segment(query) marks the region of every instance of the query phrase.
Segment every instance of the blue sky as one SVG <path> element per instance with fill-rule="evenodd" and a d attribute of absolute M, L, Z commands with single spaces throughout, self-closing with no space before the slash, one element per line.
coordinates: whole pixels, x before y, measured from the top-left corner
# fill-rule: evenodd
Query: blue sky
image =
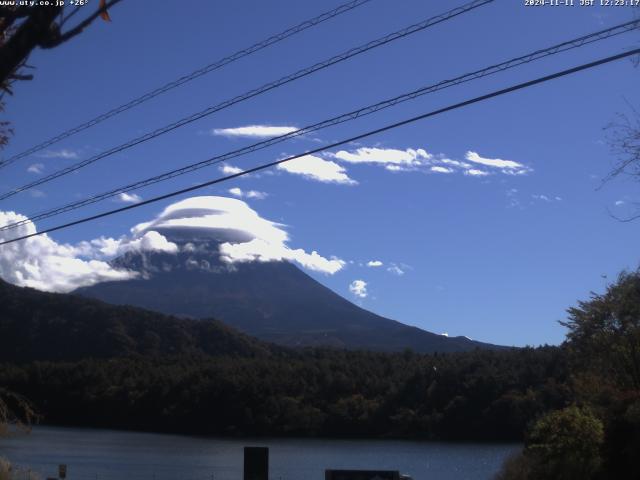
<path fill-rule="evenodd" d="M 389 171 L 385 164 L 355 163 L 329 156 L 322 157 L 339 165 L 352 182 L 321 182 L 283 171 L 232 181 L 196 194 L 232 196 L 228 189 L 263 192 L 267 198 L 242 198 L 264 218 L 287 225 L 290 246 L 344 259 L 346 267 L 332 275 L 309 272 L 322 283 L 372 311 L 440 334 L 459 335 L 496 343 L 522 345 L 562 342 L 564 331 L 556 322 L 565 318 L 565 309 L 605 286 L 621 269 L 637 267 L 639 222 L 620 223 L 610 216 L 630 214 L 630 203 L 640 200 L 639 185 L 624 178 L 597 188 L 615 160 L 606 143 L 605 126 L 640 102 L 637 84 L 640 70 L 626 60 L 429 119 L 341 149 L 355 156 L 358 148 L 378 148 L 377 158 L 392 159 L 395 150 L 422 149 L 434 158 L 469 163 L 466 152 L 475 152 L 482 159 L 503 159 L 523 166 L 524 174 L 511 175 L 499 168 L 471 162 L 489 175 L 468 175 L 469 168 L 443 174 L 428 167 Z M 256 139 L 219 134 L 212 131 L 255 125 L 300 127 L 423 86 L 632 19 L 630 7 L 525 7 L 521 1 L 502 0 L 375 50 L 214 115 L 70 175 L 4 201 L 0 209 L 27 215 L 252 143 Z M 29 63 L 36 67 L 34 81 L 18 83 L 5 113 L 16 133 L 4 155 L 11 155 L 162 84 L 337 5 L 332 1 L 212 2 L 201 0 L 189 2 L 124 2 L 111 12 L 113 23 L 97 23 L 75 40 L 55 50 L 34 52 Z M 375 1 L 206 76 L 2 170 L 0 187 L 5 191 L 206 107 L 227 99 L 377 37 L 442 12 L 464 2 Z M 392 109 L 230 162 L 241 169 L 305 150 L 522 81 L 638 46 L 640 35 L 634 32 L 514 70 L 424 97 Z M 127 234 L 133 225 L 154 218 L 171 200 L 53 234 L 56 242 L 73 244 L 101 236 L 117 237 Z M 221 176 L 219 169 L 212 167 L 136 192 L 144 198 Z M 118 205 L 111 200 L 38 225 L 38 229 Z M 355 294 L 363 289 L 349 288 L 356 280 L 366 281 L 366 298 Z M 383 266 L 365 266 L 376 259 Z"/>

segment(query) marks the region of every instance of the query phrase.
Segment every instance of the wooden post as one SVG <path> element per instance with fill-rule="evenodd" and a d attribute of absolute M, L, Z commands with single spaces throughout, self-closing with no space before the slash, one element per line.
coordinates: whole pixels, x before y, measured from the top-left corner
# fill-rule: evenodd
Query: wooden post
<path fill-rule="evenodd" d="M 268 480 L 269 464 L 269 449 L 266 447 L 244 447 L 244 480 Z"/>

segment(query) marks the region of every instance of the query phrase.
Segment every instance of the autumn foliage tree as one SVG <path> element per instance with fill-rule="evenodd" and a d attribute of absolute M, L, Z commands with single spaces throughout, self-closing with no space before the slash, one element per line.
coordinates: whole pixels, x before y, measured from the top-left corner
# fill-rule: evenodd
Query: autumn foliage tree
<path fill-rule="evenodd" d="M 0 387 L 0 436 L 8 435 L 17 430 L 28 430 L 32 424 L 38 417 L 33 407 L 27 399 L 20 395 Z"/>
<path fill-rule="evenodd" d="M 587 480 L 595 478 L 599 475 L 602 462 L 601 455 L 601 450 L 604 440 L 604 427 L 601 420 L 596 417 L 588 408 L 581 408 L 573 405 L 562 410 L 554 411 L 544 416 L 536 422 L 530 434 L 528 444 L 525 451 L 525 455 L 532 457 L 535 461 L 532 468 L 532 478 L 561 478 L 567 480 Z"/>
<path fill-rule="evenodd" d="M 588 373 L 597 377 L 597 382 L 611 384 L 621 391 L 640 391 L 640 274 L 636 272 L 631 273 L 623 272 L 615 283 L 609 286 L 604 294 L 592 296 L 589 301 L 579 302 L 577 306 L 569 309 L 569 319 L 561 324 L 568 328 L 567 343 L 570 349 L 576 371 Z"/>
<path fill-rule="evenodd" d="M 501 480 L 550 479 L 640 479 L 640 459 L 637 454 L 640 450 L 640 270 L 632 272 L 624 272 L 601 294 L 593 294 L 589 300 L 580 302 L 568 310 L 568 320 L 560 323 L 568 329 L 566 342 L 563 346 L 566 353 L 569 367 L 569 385 L 572 390 L 573 405 L 544 415 L 529 430 L 527 444 L 522 454 L 509 460 L 497 478 Z"/>

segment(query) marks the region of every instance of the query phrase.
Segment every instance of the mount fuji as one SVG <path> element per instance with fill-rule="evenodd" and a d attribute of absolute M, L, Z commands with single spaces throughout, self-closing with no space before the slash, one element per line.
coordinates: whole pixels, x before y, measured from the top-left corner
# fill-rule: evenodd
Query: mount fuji
<path fill-rule="evenodd" d="M 104 282 L 78 289 L 74 293 L 119 305 L 130 305 L 177 316 L 199 319 L 213 318 L 259 339 L 287 346 L 301 347 L 316 346 L 383 351 L 398 351 L 409 349 L 422 353 L 467 351 L 477 348 L 500 348 L 463 337 L 448 337 L 436 334 L 383 317 L 359 307 L 326 287 L 305 273 L 293 263 L 321 262 L 327 269 L 340 265 L 337 259 L 328 259 L 299 250 L 291 250 L 284 243 L 287 234 L 278 225 L 261 218 L 243 202 L 222 197 L 195 197 L 169 207 L 154 221 L 139 225 L 132 230 L 137 235 L 152 232 L 160 233 L 171 247 L 163 250 L 130 250 L 113 260 L 112 265 L 119 269 L 138 272 L 137 276 L 128 280 Z"/>

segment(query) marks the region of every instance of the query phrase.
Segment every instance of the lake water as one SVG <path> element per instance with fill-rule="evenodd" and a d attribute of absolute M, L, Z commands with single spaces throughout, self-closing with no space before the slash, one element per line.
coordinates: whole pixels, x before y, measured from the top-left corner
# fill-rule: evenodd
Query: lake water
<path fill-rule="evenodd" d="M 416 480 L 483 480 L 492 478 L 505 458 L 520 448 L 519 444 L 466 444 L 379 440 L 256 439 L 233 439 L 144 433 L 106 430 L 50 427 L 36 427 L 31 434 L 0 439 L 0 456 L 6 457 L 18 466 L 29 467 L 43 478 L 57 476 L 57 465 L 63 463 L 68 465 L 67 480 L 237 480 L 242 479 L 243 446 L 268 446 L 270 450 L 270 478 L 277 480 L 323 480 L 325 468 L 381 469 L 397 470 L 410 475 Z"/>

